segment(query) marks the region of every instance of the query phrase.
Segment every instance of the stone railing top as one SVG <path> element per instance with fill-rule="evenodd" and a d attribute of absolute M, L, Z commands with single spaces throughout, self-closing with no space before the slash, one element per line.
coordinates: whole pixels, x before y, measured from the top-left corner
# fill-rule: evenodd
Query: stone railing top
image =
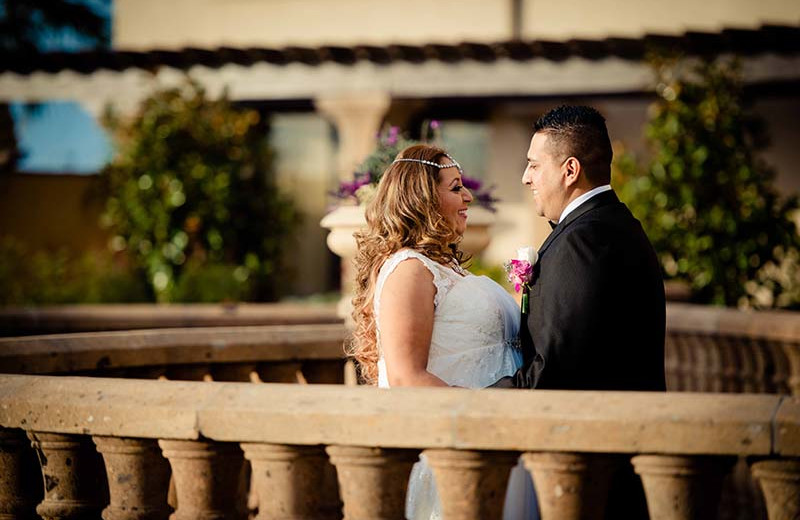
<path fill-rule="evenodd" d="M 74 305 L 35 307 L 10 307 L 0 308 L 0 334 L 5 335 L 41 334 L 138 329 L 228 326 L 249 326 L 289 324 L 338 323 L 343 322 L 336 314 L 335 303 L 282 303 L 202 304 L 128 304 Z"/>
<path fill-rule="evenodd" d="M 344 359 L 343 343 L 347 332 L 342 324 L 324 324 L 320 325 L 286 325 L 243 327 L 225 327 L 147 330 L 0 338 L 0 373 L 47 373 L 51 374 L 100 369 L 160 365 L 327 359 Z"/>
<path fill-rule="evenodd" d="M 206 438 L 219 441 L 318 445 L 331 444 L 390 447 L 650 453 L 768 455 L 800 456 L 800 400 L 783 396 L 718 394 L 491 390 L 408 388 L 388 390 L 346 386 L 154 381 L 69 377 L 0 375 L 0 426 L 37 431 L 131 437 L 185 439 Z"/>
<path fill-rule="evenodd" d="M 800 312 L 786 311 L 745 311 L 729 308 L 680 303 L 668 303 L 667 308 L 667 332 L 711 334 L 725 336 L 744 336 L 760 339 L 800 343 Z"/>

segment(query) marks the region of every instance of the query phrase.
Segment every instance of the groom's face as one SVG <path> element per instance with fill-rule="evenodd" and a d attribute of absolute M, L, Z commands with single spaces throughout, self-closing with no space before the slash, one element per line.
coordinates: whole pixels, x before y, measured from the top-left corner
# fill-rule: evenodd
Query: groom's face
<path fill-rule="evenodd" d="M 522 177 L 522 181 L 533 193 L 537 214 L 555 222 L 559 220 L 561 214 L 567 203 L 566 187 L 564 182 L 563 165 L 554 152 L 552 144 L 548 143 L 549 137 L 546 133 L 537 133 L 533 135 L 527 155 L 527 165 Z"/>

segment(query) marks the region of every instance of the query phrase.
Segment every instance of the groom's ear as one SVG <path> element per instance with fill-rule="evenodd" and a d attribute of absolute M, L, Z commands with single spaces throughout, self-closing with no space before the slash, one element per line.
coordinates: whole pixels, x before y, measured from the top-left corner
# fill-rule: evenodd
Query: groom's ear
<path fill-rule="evenodd" d="M 567 187 L 576 183 L 580 178 L 582 174 L 582 170 L 581 165 L 578 159 L 574 157 L 570 157 L 565 160 L 563 167 L 564 169 L 564 176 Z"/>

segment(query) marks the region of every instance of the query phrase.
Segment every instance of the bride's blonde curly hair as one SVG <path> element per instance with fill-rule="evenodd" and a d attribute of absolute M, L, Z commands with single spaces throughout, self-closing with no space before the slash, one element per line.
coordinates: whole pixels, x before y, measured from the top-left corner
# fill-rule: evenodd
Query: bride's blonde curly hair
<path fill-rule="evenodd" d="M 439 168 L 416 162 L 394 162 L 383 174 L 374 198 L 366 208 L 367 227 L 364 231 L 356 233 L 357 251 L 355 260 L 356 276 L 352 315 L 355 325 L 352 341 L 347 346 L 347 353 L 358 361 L 361 379 L 370 384 L 377 383 L 377 363 L 379 356 L 377 347 L 376 326 L 373 308 L 375 286 L 380 268 L 391 255 L 401 249 L 408 248 L 415 250 L 443 265 L 460 266 L 466 259 L 464 253 L 458 249 L 457 244 L 462 238 L 440 213 L 438 192 Z M 439 163 L 446 153 L 443 149 L 428 145 L 414 145 L 402 150 L 396 157 L 425 160 Z"/>

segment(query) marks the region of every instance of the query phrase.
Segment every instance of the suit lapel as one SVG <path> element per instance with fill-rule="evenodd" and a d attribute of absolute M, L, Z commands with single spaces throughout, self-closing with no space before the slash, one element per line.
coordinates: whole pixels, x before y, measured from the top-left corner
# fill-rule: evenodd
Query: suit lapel
<path fill-rule="evenodd" d="M 573 222 L 586 213 L 596 208 L 610 204 L 619 203 L 619 199 L 613 191 L 606 191 L 593 197 L 579 206 L 574 210 L 561 222 L 553 229 L 538 251 L 540 260 L 546 250 L 555 239 L 559 235 Z"/>

